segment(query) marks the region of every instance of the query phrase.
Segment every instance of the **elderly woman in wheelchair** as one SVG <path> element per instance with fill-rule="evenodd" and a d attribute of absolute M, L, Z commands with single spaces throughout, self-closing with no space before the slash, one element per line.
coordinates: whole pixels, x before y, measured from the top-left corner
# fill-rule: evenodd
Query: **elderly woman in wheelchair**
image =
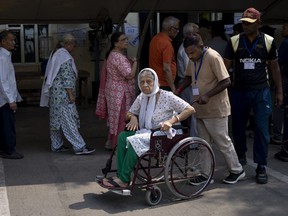
<path fill-rule="evenodd" d="M 159 89 L 158 77 L 154 70 L 147 68 L 141 70 L 138 76 L 138 85 L 141 91 L 140 95 L 136 99 L 127 114 L 127 120 L 128 122 L 126 126 L 127 130 L 120 133 L 118 138 L 117 153 L 117 157 L 116 161 L 117 165 L 117 176 L 102 179 L 101 185 L 110 189 L 117 188 L 127 188 L 129 184 L 132 172 L 140 156 L 149 150 L 151 130 L 158 128 L 164 133 L 171 136 L 172 129 L 172 125 L 184 120 L 190 116 L 195 112 L 194 108 L 186 102 L 172 93 L 161 89 Z"/>

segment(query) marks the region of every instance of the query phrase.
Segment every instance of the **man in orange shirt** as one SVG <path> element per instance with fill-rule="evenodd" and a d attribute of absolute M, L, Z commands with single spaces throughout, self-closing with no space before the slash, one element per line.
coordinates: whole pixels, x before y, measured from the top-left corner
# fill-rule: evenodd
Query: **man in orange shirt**
<path fill-rule="evenodd" d="M 164 18 L 162 25 L 161 31 L 151 39 L 149 50 L 149 67 L 155 70 L 158 76 L 159 80 L 160 88 L 171 91 L 175 92 L 175 87 L 174 83 L 176 75 L 176 65 L 174 49 L 171 42 L 177 35 L 179 31 L 180 20 L 172 16 Z"/>

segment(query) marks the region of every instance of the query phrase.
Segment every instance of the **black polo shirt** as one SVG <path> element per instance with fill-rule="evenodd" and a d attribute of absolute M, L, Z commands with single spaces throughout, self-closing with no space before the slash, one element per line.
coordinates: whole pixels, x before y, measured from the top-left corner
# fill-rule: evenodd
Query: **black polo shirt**
<path fill-rule="evenodd" d="M 229 42 L 226 49 L 224 57 L 226 59 L 231 60 L 235 59 L 234 78 L 234 82 L 233 87 L 238 88 L 253 88 L 259 89 L 269 87 L 268 79 L 267 62 L 269 60 L 277 60 L 278 56 L 275 41 L 273 40 L 270 51 L 268 52 L 265 44 L 264 33 L 260 33 L 254 41 L 250 42 L 245 33 L 241 33 L 239 40 L 238 48 L 235 53 L 232 46 L 231 39 Z"/>

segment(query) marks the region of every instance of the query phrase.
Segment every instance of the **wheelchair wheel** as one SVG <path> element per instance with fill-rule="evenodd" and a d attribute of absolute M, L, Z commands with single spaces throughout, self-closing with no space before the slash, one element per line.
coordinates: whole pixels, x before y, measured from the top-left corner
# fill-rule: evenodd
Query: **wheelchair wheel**
<path fill-rule="evenodd" d="M 157 186 L 153 186 L 153 188 L 152 189 L 148 189 L 146 192 L 146 194 L 145 199 L 148 204 L 152 206 L 154 206 L 160 203 L 160 202 L 162 198 L 162 193 L 161 189 Z"/>
<path fill-rule="evenodd" d="M 172 194 L 179 198 L 183 199 L 187 199 L 197 197 L 209 184 L 211 180 L 214 173 L 215 161 L 214 154 L 209 144 L 204 140 L 200 138 L 193 137 L 189 137 L 182 140 L 175 145 L 171 150 L 167 158 L 166 162 L 165 173 L 164 171 L 166 185 Z M 206 180 L 199 182 L 194 183 L 197 178 L 203 176 Z"/>

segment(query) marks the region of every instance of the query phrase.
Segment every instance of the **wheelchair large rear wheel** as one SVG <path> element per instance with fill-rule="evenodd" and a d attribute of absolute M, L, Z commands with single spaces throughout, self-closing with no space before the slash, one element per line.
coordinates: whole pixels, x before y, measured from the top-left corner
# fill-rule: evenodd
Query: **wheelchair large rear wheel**
<path fill-rule="evenodd" d="M 183 199 L 187 199 L 197 197 L 209 184 L 212 179 L 214 172 L 215 163 L 215 159 L 213 151 L 208 143 L 204 140 L 200 138 L 193 137 L 189 137 L 182 140 L 175 145 L 171 150 L 167 158 L 166 163 L 164 175 L 166 184 L 171 193 L 177 197 Z M 201 176 L 207 179 L 200 182 L 195 181 Z"/>

